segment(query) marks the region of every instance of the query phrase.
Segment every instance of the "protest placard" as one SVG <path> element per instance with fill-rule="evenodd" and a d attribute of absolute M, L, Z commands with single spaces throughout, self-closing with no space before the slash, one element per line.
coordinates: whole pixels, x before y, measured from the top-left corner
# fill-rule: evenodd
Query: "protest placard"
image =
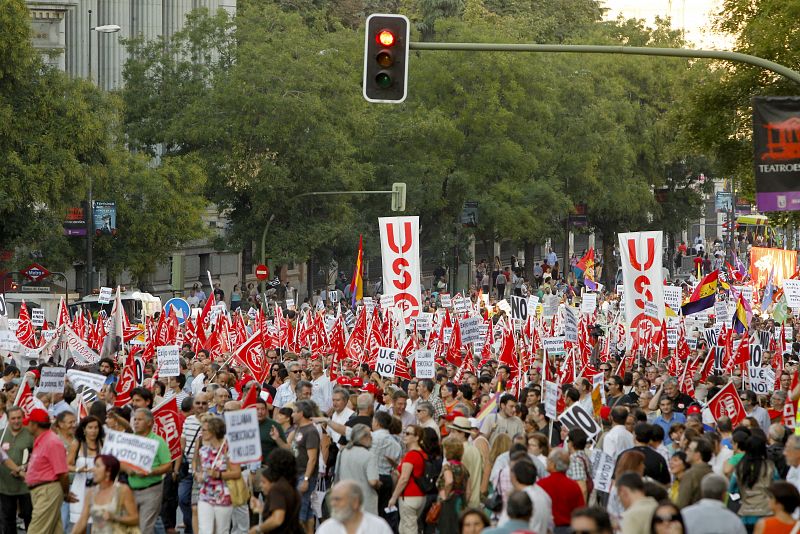
<path fill-rule="evenodd" d="M 470 318 L 460 320 L 459 323 L 462 339 L 462 343 L 467 344 L 476 342 L 480 337 L 480 325 L 484 322 L 478 315 Z"/>
<path fill-rule="evenodd" d="M 796 308 L 800 307 L 800 280 L 790 279 L 785 279 L 783 282 L 784 293 L 786 296 L 788 306 L 792 308 Z"/>
<path fill-rule="evenodd" d="M 548 355 L 557 355 L 565 353 L 564 344 L 565 339 L 562 335 L 558 337 L 547 337 L 542 340 L 544 349 Z"/>
<path fill-rule="evenodd" d="M 727 302 L 723 301 L 716 301 L 714 305 L 715 322 L 721 324 L 728 324 L 730 319 L 728 312 Z"/>
<path fill-rule="evenodd" d="M 421 312 L 418 317 L 415 318 L 417 330 L 420 331 L 427 331 L 431 329 L 433 317 L 433 313 L 425 312 Z"/>
<path fill-rule="evenodd" d="M 659 317 L 659 311 L 658 306 L 655 302 L 649 301 L 644 301 L 644 314 L 648 317 L 656 319 L 660 318 Z"/>
<path fill-rule="evenodd" d="M 110 287 L 101 287 L 98 297 L 98 304 L 107 304 L 111 302 L 113 294 L 113 289 Z"/>
<path fill-rule="evenodd" d="M 773 391 L 776 376 L 774 370 L 770 367 L 755 367 L 751 365 L 748 368 L 750 389 L 758 395 L 766 395 Z"/>
<path fill-rule="evenodd" d="M 580 312 L 586 314 L 590 314 L 594 313 L 597 307 L 597 293 L 584 293 L 581 298 L 581 305 Z"/>
<path fill-rule="evenodd" d="M 226 436 L 230 461 L 236 464 L 254 463 L 262 461 L 262 453 L 258 418 L 255 407 L 239 410 L 223 412 L 226 426 Z"/>
<path fill-rule="evenodd" d="M 376 370 L 383 378 L 393 378 L 395 374 L 396 363 L 398 354 L 396 350 L 388 347 L 379 347 L 379 351 L 376 366 Z"/>
<path fill-rule="evenodd" d="M 85 402 L 90 402 L 96 399 L 98 393 L 102 388 L 107 378 L 103 375 L 71 369 L 67 371 L 66 376 L 78 394 L 81 394 Z"/>
<path fill-rule="evenodd" d="M 512 308 L 510 304 L 507 300 L 503 299 L 496 303 L 497 307 L 508 314 L 512 314 Z"/>
<path fill-rule="evenodd" d="M 522 322 L 526 321 L 529 313 L 528 308 L 528 299 L 524 297 L 516 296 L 511 296 L 511 315 L 512 319 L 521 321 Z"/>
<path fill-rule="evenodd" d="M 468 313 L 471 307 L 471 301 L 464 297 L 459 294 L 452 299 L 453 307 L 453 311 L 460 314 L 463 313 Z"/>
<path fill-rule="evenodd" d="M 444 344 L 448 344 L 452 335 L 452 327 L 444 327 L 442 330 L 442 341 Z"/>
<path fill-rule="evenodd" d="M 394 296 L 392 295 L 381 295 L 380 304 L 382 310 L 386 310 L 393 306 L 394 304 Z"/>
<path fill-rule="evenodd" d="M 288 309 L 294 309 L 295 305 L 295 301 L 291 298 L 287 298 L 285 301 L 287 310 Z M 372 304 L 374 308 L 374 303 L 372 303 Z M 370 302 L 372 302 L 371 299 L 370 297 Z"/>
<path fill-rule="evenodd" d="M 416 377 L 420 379 L 432 379 L 435 375 L 435 356 L 433 350 L 418 350 L 415 354 Z"/>
<path fill-rule="evenodd" d="M 575 343 L 578 341 L 578 320 L 577 309 L 567 305 L 564 309 L 564 326 L 565 340 Z"/>
<path fill-rule="evenodd" d="M 557 419 L 557 404 L 559 392 L 558 384 L 555 382 L 545 381 L 545 408 L 546 416 L 552 420 Z"/>
<path fill-rule="evenodd" d="M 40 308 L 31 308 L 31 324 L 35 327 L 42 327 L 45 322 L 45 314 L 44 309 Z"/>
<path fill-rule="evenodd" d="M 37 393 L 63 393 L 66 371 L 65 367 L 43 367 L 41 370 L 41 374 L 38 388 L 37 389 Z"/>
<path fill-rule="evenodd" d="M 678 335 L 678 328 L 667 328 L 667 347 L 670 349 L 674 349 L 677 347 Z"/>
<path fill-rule="evenodd" d="M 159 376 L 166 377 L 176 376 L 180 374 L 180 347 L 176 345 L 170 345 L 157 347 L 158 371 Z"/>
<path fill-rule="evenodd" d="M 444 308 L 448 308 L 452 307 L 452 302 L 451 295 L 448 293 L 440 293 L 439 296 L 440 302 L 442 307 Z"/>
<path fill-rule="evenodd" d="M 559 421 L 570 429 L 579 428 L 584 431 L 589 439 L 592 439 L 600 433 L 601 429 L 591 414 L 587 413 L 577 402 L 565 410 L 559 419 Z"/>
<path fill-rule="evenodd" d="M 672 286 L 664 286 L 663 290 L 664 300 L 665 304 L 669 306 L 671 309 L 677 313 L 681 306 L 682 290 L 680 287 Z"/>
<path fill-rule="evenodd" d="M 106 430 L 102 453 L 111 455 L 117 458 L 121 464 L 126 465 L 138 473 L 145 474 L 151 471 L 158 447 L 158 441 L 156 440 L 134 434 L 110 430 Z"/>
<path fill-rule="evenodd" d="M 545 295 L 543 298 L 543 313 L 545 318 L 552 318 L 558 313 L 558 309 L 560 301 L 559 297 L 552 295 Z"/>
<path fill-rule="evenodd" d="M 606 493 L 610 492 L 615 466 L 615 459 L 610 455 L 606 453 L 601 449 L 595 448 L 593 451 L 591 460 L 592 466 L 592 479 L 595 490 Z"/>

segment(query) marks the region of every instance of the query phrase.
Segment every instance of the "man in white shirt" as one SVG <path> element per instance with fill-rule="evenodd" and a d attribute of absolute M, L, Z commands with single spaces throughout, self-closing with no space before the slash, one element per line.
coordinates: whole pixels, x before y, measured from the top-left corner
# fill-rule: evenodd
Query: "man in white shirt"
<path fill-rule="evenodd" d="M 327 413 L 330 409 L 332 405 L 332 397 L 333 385 L 325 373 L 322 359 L 318 358 L 312 361 L 311 366 L 312 382 L 312 399 L 317 405 L 323 413 Z"/>
<path fill-rule="evenodd" d="M 296 387 L 300 379 L 301 368 L 297 362 L 288 362 L 286 366 L 288 373 L 287 381 L 277 388 L 275 398 L 273 404 L 274 408 L 281 408 L 296 400 Z"/>
<path fill-rule="evenodd" d="M 696 503 L 682 509 L 681 513 L 685 524 L 686 534 L 745 534 L 746 530 L 739 516 L 726 508 L 724 503 L 728 486 L 728 481 L 724 476 L 713 474 L 708 474 L 701 480 L 701 499 Z"/>
<path fill-rule="evenodd" d="M 533 514 L 530 519 L 529 524 L 530 530 L 536 533 L 543 533 L 552 532 L 554 528 L 552 509 L 552 500 L 545 490 L 536 484 L 538 474 L 536 466 L 531 462 L 524 459 L 513 461 L 510 467 L 510 480 L 515 490 L 527 493 L 533 504 Z M 504 507 L 497 526 L 502 526 L 510 520 Z"/>
<path fill-rule="evenodd" d="M 610 414 L 613 426 L 603 439 L 603 451 L 616 460 L 620 453 L 626 450 L 634 447 L 633 435 L 626 429 L 625 423 L 629 414 L 627 407 L 613 407 Z"/>
<path fill-rule="evenodd" d="M 339 534 L 343 533 L 368 534 L 392 534 L 392 530 L 385 520 L 377 516 L 363 510 L 363 504 L 364 498 L 362 489 L 356 482 L 345 480 L 334 485 L 329 496 L 329 502 L 331 518 L 322 523 L 317 532 L 321 534 Z"/>
<path fill-rule="evenodd" d="M 417 388 L 417 381 L 412 379 L 409 383 L 407 391 L 408 395 L 406 406 L 406 411 L 411 414 L 416 418 L 416 408 L 419 401 L 419 396 Z"/>
<path fill-rule="evenodd" d="M 355 412 L 349 406 L 349 393 L 344 389 L 335 389 L 332 395 L 332 400 L 333 412 L 330 417 L 333 422 L 342 425 L 346 423 Z M 330 436 L 333 443 L 338 443 L 342 435 L 335 431 L 328 424 L 327 432 Z"/>

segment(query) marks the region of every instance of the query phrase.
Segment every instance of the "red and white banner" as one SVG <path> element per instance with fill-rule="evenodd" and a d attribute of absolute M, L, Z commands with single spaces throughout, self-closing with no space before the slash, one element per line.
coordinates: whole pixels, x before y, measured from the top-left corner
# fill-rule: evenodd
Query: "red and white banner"
<path fill-rule="evenodd" d="M 182 418 L 177 403 L 177 397 L 174 396 L 169 399 L 164 401 L 153 409 L 154 425 L 154 432 L 166 441 L 170 449 L 172 461 L 176 459 L 181 455 L 180 439 L 182 423 Z"/>
<path fill-rule="evenodd" d="M 391 217 L 379 218 L 383 272 L 383 294 L 394 296 L 394 306 L 401 310 L 406 325 L 410 324 L 411 318 L 417 317 L 421 311 L 421 270 L 419 246 L 420 237 L 419 232 L 419 219 L 416 215 L 407 217 Z"/>
<path fill-rule="evenodd" d="M 721 417 L 726 416 L 730 418 L 732 426 L 736 427 L 746 416 L 745 410 L 742 402 L 732 382 L 730 382 L 725 386 L 708 402 L 708 406 L 716 422 Z"/>
<path fill-rule="evenodd" d="M 654 232 L 619 233 L 620 252 L 624 291 L 623 294 L 627 326 L 627 330 L 635 339 L 640 329 L 640 323 L 648 322 L 653 325 L 652 331 L 658 330 L 665 314 L 662 273 L 663 250 L 662 245 L 662 231 Z M 656 313 L 647 315 L 646 306 L 652 307 L 654 303 Z"/>

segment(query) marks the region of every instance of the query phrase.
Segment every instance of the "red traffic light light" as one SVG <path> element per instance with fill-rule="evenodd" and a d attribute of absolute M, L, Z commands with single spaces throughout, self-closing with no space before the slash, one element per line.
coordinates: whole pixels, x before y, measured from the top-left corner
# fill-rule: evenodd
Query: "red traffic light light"
<path fill-rule="evenodd" d="M 382 29 L 376 36 L 376 42 L 380 45 L 384 47 L 390 47 L 394 45 L 396 41 L 395 35 L 391 31 L 387 29 Z"/>

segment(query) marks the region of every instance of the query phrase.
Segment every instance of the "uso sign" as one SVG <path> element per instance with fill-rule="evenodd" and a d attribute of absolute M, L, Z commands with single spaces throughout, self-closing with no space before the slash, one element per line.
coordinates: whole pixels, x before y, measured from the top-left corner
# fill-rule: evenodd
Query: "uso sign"
<path fill-rule="evenodd" d="M 421 284 L 419 242 L 419 219 L 416 215 L 408 217 L 391 217 L 379 218 L 382 258 L 384 295 L 391 295 L 394 299 L 394 306 L 402 311 L 405 323 L 409 325 L 411 318 L 417 317 L 421 310 Z"/>
<path fill-rule="evenodd" d="M 623 233 L 619 234 L 620 251 L 624 290 L 623 294 L 626 319 L 632 336 L 637 337 L 642 321 L 651 322 L 653 331 L 660 329 L 660 322 L 664 317 L 664 303 L 662 273 L 663 252 L 662 247 L 662 232 L 643 232 Z M 645 313 L 645 302 L 651 302 L 655 304 L 658 311 L 658 318 L 652 317 Z M 642 330 L 646 330 L 645 326 L 641 325 Z"/>

